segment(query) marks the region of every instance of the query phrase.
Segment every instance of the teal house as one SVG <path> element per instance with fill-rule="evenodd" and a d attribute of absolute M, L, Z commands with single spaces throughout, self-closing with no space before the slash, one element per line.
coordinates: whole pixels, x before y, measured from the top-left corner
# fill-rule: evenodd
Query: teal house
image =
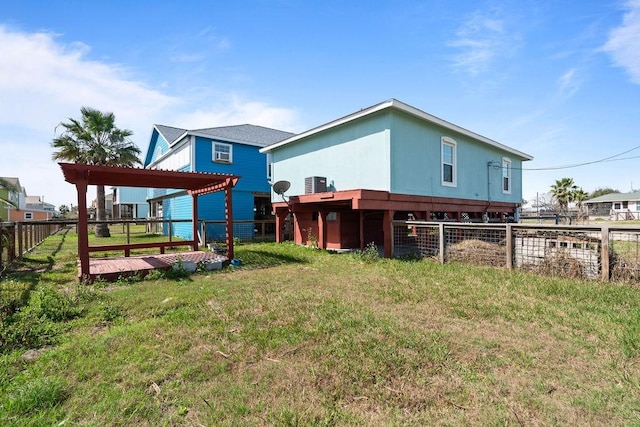
<path fill-rule="evenodd" d="M 111 218 L 116 219 L 143 219 L 148 217 L 149 213 L 149 205 L 146 200 L 147 193 L 147 189 L 136 187 L 112 187 L 112 205 L 112 213 Z"/>
<path fill-rule="evenodd" d="M 245 223 L 234 226 L 234 235 L 241 238 L 253 235 L 254 227 L 250 221 L 271 218 L 270 189 L 267 177 L 267 156 L 259 151 L 263 147 L 291 137 L 292 133 L 254 125 L 245 124 L 239 125 L 190 130 L 155 124 L 143 162 L 144 168 L 196 172 L 219 173 L 241 176 L 232 193 L 233 209 L 233 221 L 245 221 Z M 192 219 L 192 198 L 184 191 L 165 189 L 148 189 L 146 197 L 149 204 L 151 218 L 168 219 Z M 205 221 L 220 221 L 220 224 L 208 224 L 206 232 L 210 239 L 224 239 L 225 204 L 223 191 L 198 197 L 198 219 Z M 192 240 L 192 227 L 189 221 L 172 226 L 172 235 Z"/>
<path fill-rule="evenodd" d="M 522 164 L 532 156 L 446 121 L 397 100 L 391 99 L 272 144 L 259 151 L 268 155 L 270 179 L 275 185 L 272 195 L 278 230 L 282 229 L 285 217 L 291 213 L 294 220 L 295 243 L 304 244 L 310 242 L 329 249 L 362 248 L 372 242 L 390 251 L 391 221 L 411 219 L 439 221 L 504 221 L 516 219 L 522 202 Z M 284 195 L 275 194 L 285 189 Z"/>

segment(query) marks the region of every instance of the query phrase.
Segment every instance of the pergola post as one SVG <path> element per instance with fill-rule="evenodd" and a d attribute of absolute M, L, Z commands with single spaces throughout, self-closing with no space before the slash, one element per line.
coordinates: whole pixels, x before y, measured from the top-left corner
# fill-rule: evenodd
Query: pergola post
<path fill-rule="evenodd" d="M 193 202 L 192 205 L 192 223 L 193 243 L 192 247 L 194 251 L 198 251 L 199 247 L 198 236 L 198 196 L 195 192 L 192 195 Z M 207 242 L 202 242 L 205 243 Z"/>
<path fill-rule="evenodd" d="M 88 226 L 87 199 L 87 189 L 88 185 L 85 177 L 84 177 L 76 181 L 76 186 L 78 198 L 78 227 L 77 231 L 78 237 L 78 255 L 80 259 L 80 276 L 81 280 L 90 277 L 89 257 Z"/>
<path fill-rule="evenodd" d="M 232 196 L 232 191 L 234 183 L 232 179 L 227 179 L 226 184 L 224 189 L 225 195 L 225 204 L 226 236 L 227 256 L 230 261 L 234 258 L 234 247 L 233 242 L 234 238 L 233 227 L 233 219 Z"/>

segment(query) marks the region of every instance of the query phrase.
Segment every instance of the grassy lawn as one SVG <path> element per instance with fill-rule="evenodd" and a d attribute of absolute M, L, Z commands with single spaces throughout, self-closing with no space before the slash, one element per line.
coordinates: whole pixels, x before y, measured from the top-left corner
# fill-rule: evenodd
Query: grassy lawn
<path fill-rule="evenodd" d="M 64 233 L 50 238 L 24 262 L 19 273 L 2 279 L 0 291 L 9 299 L 25 305 L 17 311 L 6 303 L 0 306 L 3 322 L 5 345 L 0 353 L 0 425 L 517 425 L 640 425 L 640 289 L 634 286 L 541 277 L 520 272 L 423 261 L 381 260 L 370 254 L 335 254 L 287 244 L 246 244 L 235 247 L 243 266 L 171 280 L 156 275 L 147 280 L 77 285 L 76 235 Z"/>

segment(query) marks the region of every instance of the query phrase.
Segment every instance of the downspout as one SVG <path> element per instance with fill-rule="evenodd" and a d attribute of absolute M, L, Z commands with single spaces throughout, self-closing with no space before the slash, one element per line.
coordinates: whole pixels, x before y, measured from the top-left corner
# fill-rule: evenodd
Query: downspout
<path fill-rule="evenodd" d="M 488 222 L 488 210 L 491 205 L 491 169 L 494 165 L 494 161 L 489 161 L 487 164 L 487 179 L 488 177 L 487 184 L 488 182 L 487 206 L 485 210 L 485 222 Z"/>

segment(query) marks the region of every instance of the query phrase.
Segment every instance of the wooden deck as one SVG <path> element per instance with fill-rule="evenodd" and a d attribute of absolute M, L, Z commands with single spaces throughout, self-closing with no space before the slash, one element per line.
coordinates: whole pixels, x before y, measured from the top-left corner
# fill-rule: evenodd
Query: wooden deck
<path fill-rule="evenodd" d="M 89 280 L 93 281 L 99 278 L 103 280 L 114 281 L 121 277 L 125 277 L 133 275 L 139 275 L 143 276 L 156 269 L 166 270 L 172 267 L 173 263 L 178 261 L 198 263 L 208 261 L 220 261 L 224 264 L 228 263 L 228 258 L 211 252 L 197 251 L 188 251 L 169 254 L 145 255 L 126 257 L 96 258 L 90 258 L 89 263 L 90 271 Z M 80 261 L 78 261 L 79 271 L 79 277 L 81 277 Z"/>

